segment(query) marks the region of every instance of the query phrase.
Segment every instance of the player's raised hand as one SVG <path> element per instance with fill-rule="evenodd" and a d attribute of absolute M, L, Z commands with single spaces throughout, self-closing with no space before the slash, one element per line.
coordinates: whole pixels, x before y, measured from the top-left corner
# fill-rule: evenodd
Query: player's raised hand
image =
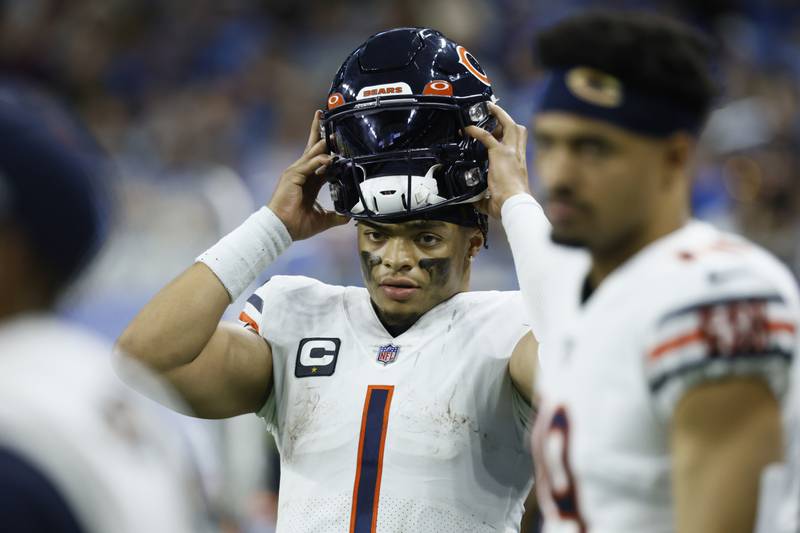
<path fill-rule="evenodd" d="M 499 219 L 502 205 L 510 197 L 520 193 L 530 193 L 526 160 L 527 128 L 516 123 L 501 107 L 490 103 L 488 107 L 491 114 L 495 116 L 498 122 L 498 128 L 493 133 L 475 126 L 470 126 L 465 129 L 466 133 L 480 142 L 488 149 L 489 165 L 488 185 L 489 197 L 478 204 L 479 209 L 486 211 L 491 217 Z"/>
<path fill-rule="evenodd" d="M 332 227 L 346 223 L 349 219 L 332 211 L 324 210 L 316 200 L 320 190 L 324 183 L 323 171 L 331 162 L 332 156 L 326 153 L 326 141 L 320 138 L 320 129 L 321 111 L 316 111 L 312 123 L 307 146 L 302 156 L 285 170 L 281 176 L 268 206 L 283 222 L 293 240 L 305 239 Z"/>

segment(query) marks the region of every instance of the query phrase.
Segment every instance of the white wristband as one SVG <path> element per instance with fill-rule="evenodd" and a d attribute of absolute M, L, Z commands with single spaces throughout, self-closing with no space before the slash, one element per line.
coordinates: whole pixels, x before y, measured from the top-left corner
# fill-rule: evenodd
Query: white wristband
<path fill-rule="evenodd" d="M 559 264 L 555 258 L 558 252 L 550 240 L 550 224 L 538 202 L 530 194 L 518 194 L 506 200 L 501 207 L 502 222 L 511 248 L 521 294 L 535 335 L 540 342 L 544 342 L 547 307 L 545 300 L 545 289 L 552 280 L 551 274 Z"/>
<path fill-rule="evenodd" d="M 531 194 L 524 193 L 520 193 L 506 199 L 501 207 L 501 219 L 506 219 L 509 215 L 511 210 L 520 205 L 532 205 L 544 214 L 541 206 Z"/>
<path fill-rule="evenodd" d="M 201 262 L 210 268 L 229 293 L 231 301 L 235 301 L 266 267 L 270 265 L 292 242 L 291 236 L 283 223 L 268 207 L 264 206 L 249 217 L 239 226 L 198 257 L 195 262 Z"/>

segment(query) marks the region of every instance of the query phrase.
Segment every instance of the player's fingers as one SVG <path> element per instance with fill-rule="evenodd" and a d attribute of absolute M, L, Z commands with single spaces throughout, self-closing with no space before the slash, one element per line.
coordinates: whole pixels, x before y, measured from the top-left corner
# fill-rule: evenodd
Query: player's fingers
<path fill-rule="evenodd" d="M 327 150 L 327 146 L 324 140 L 319 140 L 310 148 L 309 148 L 297 162 L 298 165 L 302 165 L 312 160 L 320 155 L 329 155 Z"/>
<path fill-rule="evenodd" d="M 308 205 L 311 205 L 316 212 L 321 213 L 325 212 L 325 209 L 317 202 L 317 198 L 323 186 L 325 185 L 326 181 L 322 175 L 316 174 L 309 178 L 303 187 L 304 191 L 303 195 Z"/>
<path fill-rule="evenodd" d="M 328 154 L 319 154 L 304 161 L 298 162 L 294 169 L 297 173 L 305 177 L 306 179 L 315 174 L 315 170 L 328 165 L 332 159 L 332 156 Z"/>
<path fill-rule="evenodd" d="M 307 144 L 305 150 L 307 152 L 312 149 L 315 145 L 320 139 L 320 129 L 321 111 L 315 111 L 310 130 Z"/>
<path fill-rule="evenodd" d="M 516 146 L 518 132 L 516 127 L 517 125 L 508 113 L 499 106 L 492 103 L 488 103 L 488 108 L 491 114 L 494 115 L 497 120 L 499 125 L 503 127 L 503 139 L 504 143 Z"/>
<path fill-rule="evenodd" d="M 502 144 L 489 132 L 476 126 L 469 126 L 464 129 L 466 134 L 482 143 L 489 150 Z"/>
<path fill-rule="evenodd" d="M 528 134 L 528 130 L 525 126 L 517 125 L 518 136 L 517 141 L 517 151 L 524 163 L 525 160 L 527 145 Z"/>
<path fill-rule="evenodd" d="M 498 123 L 497 125 L 492 132 L 492 134 L 498 141 L 502 141 L 503 135 L 503 126 Z"/>
<path fill-rule="evenodd" d="M 323 215 L 326 227 L 332 227 L 341 225 L 345 224 L 349 222 L 350 218 L 344 215 L 339 214 L 334 211 L 328 211 L 326 210 Z"/>

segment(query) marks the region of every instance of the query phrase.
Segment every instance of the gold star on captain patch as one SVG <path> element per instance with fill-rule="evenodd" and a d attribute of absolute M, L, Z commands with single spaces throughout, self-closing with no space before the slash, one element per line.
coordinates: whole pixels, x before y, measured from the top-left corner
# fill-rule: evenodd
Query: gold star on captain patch
<path fill-rule="evenodd" d="M 318 369 L 317 367 L 312 367 L 311 371 L 312 373 L 316 373 Z"/>

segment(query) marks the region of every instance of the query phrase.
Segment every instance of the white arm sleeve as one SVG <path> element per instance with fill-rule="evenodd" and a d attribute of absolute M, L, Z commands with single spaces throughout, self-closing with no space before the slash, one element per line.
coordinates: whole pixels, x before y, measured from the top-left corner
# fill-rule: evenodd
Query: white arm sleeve
<path fill-rule="evenodd" d="M 527 313 L 534 325 L 542 326 L 545 315 L 544 289 L 547 273 L 552 268 L 554 252 L 549 236 L 551 227 L 542 208 L 530 194 L 518 194 L 505 201 L 501 210 L 502 221 L 512 252 L 518 281 Z"/>

